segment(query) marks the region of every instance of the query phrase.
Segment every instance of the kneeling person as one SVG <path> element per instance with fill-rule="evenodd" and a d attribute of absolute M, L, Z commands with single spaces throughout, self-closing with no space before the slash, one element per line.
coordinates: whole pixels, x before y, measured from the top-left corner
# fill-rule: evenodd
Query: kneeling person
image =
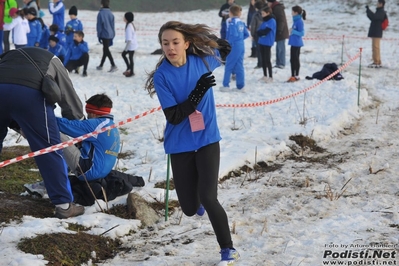
<path fill-rule="evenodd" d="M 67 55 L 66 55 L 64 64 L 67 70 L 70 72 L 73 70 L 78 71 L 77 68 L 81 66 L 83 66 L 83 76 L 87 76 L 87 69 L 89 60 L 89 56 L 88 51 L 89 53 L 88 43 L 83 40 L 84 38 L 84 33 L 81 31 L 76 31 L 74 34 L 74 41 L 72 45 L 67 48 Z"/>
<path fill-rule="evenodd" d="M 116 162 L 120 147 L 120 136 L 117 128 L 114 128 L 83 140 L 80 149 L 73 145 L 64 149 L 64 158 L 71 171 L 82 181 L 86 179 L 89 181 L 106 177 L 111 171 Z M 57 118 L 58 125 L 61 133 L 61 139 L 63 142 L 68 140 L 67 135 L 75 138 L 101 129 L 109 126 L 114 125 L 113 116 L 110 114 L 112 106 L 112 101 L 106 94 L 96 94 L 86 101 L 87 120 L 70 120 L 63 118 Z"/>

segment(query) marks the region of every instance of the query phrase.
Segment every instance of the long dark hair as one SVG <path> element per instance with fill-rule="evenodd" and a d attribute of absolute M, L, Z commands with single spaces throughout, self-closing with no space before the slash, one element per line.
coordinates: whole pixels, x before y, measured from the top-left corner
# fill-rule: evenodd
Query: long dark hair
<path fill-rule="evenodd" d="M 162 47 L 162 35 L 165 30 L 174 30 L 179 32 L 183 35 L 185 42 L 189 41 L 189 46 L 186 52 L 188 56 L 190 54 L 199 56 L 203 58 L 209 55 L 215 56 L 214 49 L 218 47 L 215 36 L 212 32 L 211 28 L 204 24 L 187 24 L 177 21 L 170 21 L 161 26 L 158 35 L 158 40 Z M 155 70 L 148 74 L 148 78 L 145 85 L 145 89 L 147 90 L 151 97 L 156 93 L 155 91 L 153 78 L 156 71 L 162 63 L 166 58 L 163 52 L 156 66 Z"/>
<path fill-rule="evenodd" d="M 299 6 L 294 6 L 293 8 L 292 6 L 292 11 L 293 11 L 301 15 L 303 20 L 306 20 L 306 11 Z"/>

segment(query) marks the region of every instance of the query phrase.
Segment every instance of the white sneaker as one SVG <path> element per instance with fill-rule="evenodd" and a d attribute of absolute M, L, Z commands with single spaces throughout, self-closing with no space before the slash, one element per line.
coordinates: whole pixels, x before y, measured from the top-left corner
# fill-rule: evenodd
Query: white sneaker
<path fill-rule="evenodd" d="M 240 89 L 236 88 L 235 91 L 243 93 L 247 92 L 246 91 L 245 87 L 244 87 Z"/>
<path fill-rule="evenodd" d="M 45 189 L 44 181 L 40 181 L 32 184 L 25 184 L 24 186 L 28 193 L 33 196 L 38 196 L 44 198 L 47 194 L 46 187 Z"/>
<path fill-rule="evenodd" d="M 228 92 L 233 91 L 228 87 L 220 87 L 220 91 L 223 92 Z"/>
<path fill-rule="evenodd" d="M 115 65 L 116 66 L 111 66 L 110 70 L 107 72 L 111 73 L 114 72 L 118 70 L 117 66 Z"/>
<path fill-rule="evenodd" d="M 273 78 L 265 77 L 265 76 L 259 79 L 259 81 L 261 81 L 267 83 L 273 82 Z"/>
<path fill-rule="evenodd" d="M 268 77 L 263 81 L 266 83 L 272 83 L 273 82 L 273 78 Z"/>

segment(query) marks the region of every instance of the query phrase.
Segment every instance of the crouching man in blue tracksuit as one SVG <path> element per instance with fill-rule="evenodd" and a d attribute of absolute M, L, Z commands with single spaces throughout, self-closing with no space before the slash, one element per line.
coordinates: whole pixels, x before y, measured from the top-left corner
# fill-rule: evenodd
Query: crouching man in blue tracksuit
<path fill-rule="evenodd" d="M 7 128 L 11 123 L 18 124 L 27 140 L 32 151 L 37 151 L 60 143 L 60 135 L 54 111 L 54 103 L 49 102 L 41 90 L 42 76 L 39 70 L 53 77 L 62 93 L 57 103 L 61 108 L 62 116 L 69 119 L 84 119 L 82 104 L 74 89 L 73 85 L 66 70 L 59 59 L 49 52 L 41 48 L 31 47 L 26 47 L 8 51 L 0 56 L 0 102 L 0 153 L 2 148 L 2 144 L 7 134 Z M 52 152 L 34 157 L 45 185 L 49 197 L 55 206 L 55 215 L 59 218 L 67 218 L 84 214 L 84 207 L 75 205 L 72 193 L 62 150 Z M 29 57 L 36 63 L 38 68 L 29 61 Z"/>
<path fill-rule="evenodd" d="M 73 173 L 82 181 L 91 181 L 97 179 L 104 178 L 109 174 L 116 162 L 120 147 L 120 138 L 118 128 L 114 128 L 84 140 L 80 148 L 70 146 L 64 149 L 65 160 Z M 88 99 L 86 103 L 87 120 L 70 120 L 63 118 L 57 118 L 58 125 L 61 132 L 66 135 L 61 134 L 62 141 L 68 141 L 67 135 L 75 138 L 102 129 L 102 128 L 114 125 L 113 116 L 110 114 L 112 106 L 112 101 L 106 94 L 97 94 Z"/>
<path fill-rule="evenodd" d="M 76 31 L 74 34 L 74 41 L 72 45 L 67 48 L 67 53 L 64 62 L 66 68 L 70 73 L 73 69 L 74 70 L 78 73 L 78 67 L 83 66 L 83 76 L 86 77 L 87 75 L 87 69 L 89 61 L 89 53 L 88 55 L 89 50 L 88 43 L 83 40 L 85 34 L 81 31 Z"/>

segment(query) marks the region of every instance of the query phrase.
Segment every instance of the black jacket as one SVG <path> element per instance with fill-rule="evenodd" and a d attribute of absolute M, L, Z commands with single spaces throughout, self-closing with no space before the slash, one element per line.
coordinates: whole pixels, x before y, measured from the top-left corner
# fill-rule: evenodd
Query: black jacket
<path fill-rule="evenodd" d="M 368 37 L 377 38 L 382 38 L 383 34 L 382 25 L 382 23 L 386 15 L 384 8 L 385 7 L 379 7 L 381 8 L 377 8 L 375 13 L 373 12 L 368 8 L 367 9 L 367 16 L 370 20 L 371 21 L 368 33 Z"/>

